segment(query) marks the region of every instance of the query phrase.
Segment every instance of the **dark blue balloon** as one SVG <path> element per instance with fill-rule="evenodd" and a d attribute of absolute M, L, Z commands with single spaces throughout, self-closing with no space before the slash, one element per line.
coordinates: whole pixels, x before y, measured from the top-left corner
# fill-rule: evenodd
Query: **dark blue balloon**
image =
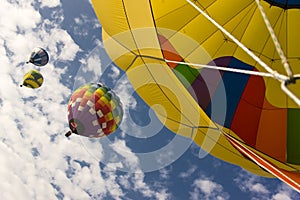
<path fill-rule="evenodd" d="M 49 56 L 47 52 L 47 51 L 40 47 L 35 47 L 37 48 L 34 48 L 32 52 L 28 62 L 26 63 L 30 63 L 29 62 L 37 66 L 43 66 L 47 64 L 49 60 Z"/>

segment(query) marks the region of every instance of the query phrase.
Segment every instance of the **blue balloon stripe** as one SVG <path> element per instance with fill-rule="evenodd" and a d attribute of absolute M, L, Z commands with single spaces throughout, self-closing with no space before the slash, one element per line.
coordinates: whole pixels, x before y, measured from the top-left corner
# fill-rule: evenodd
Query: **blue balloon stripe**
<path fill-rule="evenodd" d="M 220 113 L 221 114 L 215 113 L 219 111 L 216 109 L 213 110 L 213 120 L 219 123 L 224 125 L 225 127 L 230 128 L 237 108 L 239 104 L 240 99 L 243 93 L 249 79 L 250 75 L 243 74 L 231 72 L 224 72 L 222 78 L 224 86 L 219 85 L 216 90 L 209 105 L 205 111 L 212 118 L 212 112 L 211 108 L 216 106 L 211 104 L 214 102 L 218 102 L 218 99 L 223 99 L 224 89 L 225 88 L 227 105 L 226 109 L 226 113 L 225 122 L 224 121 L 224 116 Z M 232 57 L 228 66 L 232 68 L 248 70 L 252 70 L 255 69 L 251 66 L 238 60 L 238 59 Z"/>

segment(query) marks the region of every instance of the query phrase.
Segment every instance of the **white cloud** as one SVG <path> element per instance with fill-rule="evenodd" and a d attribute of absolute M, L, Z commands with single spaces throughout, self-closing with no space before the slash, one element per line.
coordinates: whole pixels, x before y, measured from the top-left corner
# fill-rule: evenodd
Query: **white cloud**
<path fill-rule="evenodd" d="M 155 197 L 159 200 L 164 200 L 171 199 L 171 197 L 170 193 L 169 193 L 165 190 L 160 190 L 158 193 L 157 191 Z"/>
<path fill-rule="evenodd" d="M 278 193 L 272 196 L 272 200 L 292 200 L 289 196 L 288 194 L 282 193 Z"/>
<path fill-rule="evenodd" d="M 256 183 L 252 185 L 251 188 L 252 191 L 257 193 L 268 194 L 269 192 L 265 187 L 263 184 L 259 183 Z"/>
<path fill-rule="evenodd" d="M 80 85 L 85 84 L 89 82 L 98 82 L 100 75 L 101 77 L 102 71 L 102 67 L 101 60 L 99 56 L 96 52 L 93 52 L 89 54 L 89 57 L 83 60 L 84 59 L 81 60 L 82 64 L 80 68 L 77 73 L 76 78 L 76 85 Z"/>
<path fill-rule="evenodd" d="M 41 18 L 40 14 L 34 8 L 31 4 L 31 1 L 17 1 L 16 3 L 12 3 L 8 1 L 2 1 L 1 4 L 0 10 L 1 16 L 0 20 L 1 36 L 7 38 L 5 37 L 11 36 L 12 31 L 13 32 L 17 32 L 19 28 L 21 30 L 27 31 L 36 26 L 38 22 L 40 22 Z"/>
<path fill-rule="evenodd" d="M 119 177 L 119 181 L 122 187 L 124 187 L 126 189 L 130 189 L 131 188 L 131 184 L 129 180 L 130 177 L 127 173 L 126 175 L 120 175 Z"/>
<path fill-rule="evenodd" d="M 5 57 L 9 54 L 7 58 L 10 62 L 10 69 L 12 70 L 16 64 L 20 62 L 24 62 L 28 56 L 28 52 L 32 49 L 28 47 L 32 37 L 28 37 L 33 31 L 32 29 L 36 27 L 41 21 L 41 15 L 34 8 L 29 1 L 22 1 L 15 3 L 10 3 L 7 1 L 2 1 L 0 9 L 1 16 L 0 21 L 0 28 L 1 32 L 0 36 L 1 46 L 4 50 L 1 50 L 1 57 Z"/>
<path fill-rule="evenodd" d="M 114 80 L 118 80 L 117 79 L 120 74 L 120 69 L 117 68 L 117 67 L 113 67 L 111 68 L 112 72 L 112 73 L 109 74 L 109 77 Z"/>
<path fill-rule="evenodd" d="M 1 86 L 0 95 L 1 102 L 0 107 L 1 118 L 0 123 L 0 159 L 1 163 L 0 172 L 2 179 L 0 186 L 0 199 L 56 199 L 56 195 L 67 199 L 88 199 L 108 194 L 106 183 L 100 172 L 99 163 L 83 147 L 78 137 L 73 137 L 70 141 L 63 136 L 66 129 L 66 109 L 67 97 L 71 94 L 71 90 L 62 84 L 62 76 L 68 68 L 55 68 L 55 61 L 73 61 L 80 49 L 70 36 L 67 31 L 60 28 L 60 24 L 63 19 L 59 1 L 41 1 L 41 7 L 57 7 L 52 19 L 43 19 L 38 10 L 34 9 L 34 1 L 24 0 L 26 1 L 2 1 L 0 9 L 1 16 L 0 57 L 1 64 L 0 73 L 0 82 Z M 19 87 L 23 75 L 26 71 L 35 67 L 31 65 L 23 65 L 29 55 L 31 50 L 34 46 L 41 46 L 49 49 L 50 63 L 41 70 L 45 80 L 41 88 L 35 90 Z M 89 166 L 81 166 L 79 162 L 85 163 Z M 101 145 L 97 144 L 96 148 L 101 149 Z M 119 183 L 115 183 L 116 188 Z"/>
<path fill-rule="evenodd" d="M 74 34 L 77 35 L 87 37 L 89 33 L 89 30 L 92 28 L 99 28 L 100 26 L 97 19 L 91 18 L 88 16 L 84 15 L 80 15 L 80 17 L 78 17 L 74 18 L 74 21 L 75 25 L 72 25 L 72 29 Z"/>
<path fill-rule="evenodd" d="M 275 200 L 290 200 L 299 199 L 299 193 L 294 190 L 289 186 L 284 183 L 281 183 L 278 187 L 276 191 L 274 191 L 272 195 L 271 194 L 270 199 Z"/>
<path fill-rule="evenodd" d="M 266 187 L 262 184 L 261 183 L 262 179 L 259 177 L 243 170 L 241 172 L 235 180 L 234 180 L 239 188 L 244 192 L 250 192 L 254 194 L 261 195 L 265 195 L 270 193 Z"/>
<path fill-rule="evenodd" d="M 189 171 L 183 172 L 182 171 L 179 175 L 179 177 L 184 178 L 190 177 L 197 169 L 197 166 L 193 165 L 194 166 L 189 166 L 191 167 L 187 170 Z"/>
<path fill-rule="evenodd" d="M 134 186 L 134 190 L 140 191 L 144 197 L 148 198 L 161 200 L 165 199 L 169 199 L 170 198 L 170 194 L 168 193 L 166 189 L 160 189 L 157 191 L 152 190 L 150 186 L 149 186 L 143 181 L 144 179 L 144 175 L 141 171 L 137 171 L 137 173 L 135 173 L 133 178 Z"/>
<path fill-rule="evenodd" d="M 159 168 L 160 176 L 161 178 L 166 179 L 170 178 L 170 171 L 172 171 L 167 169 L 167 168 L 161 168 L 160 170 Z M 172 167 L 168 167 L 171 169 L 172 169 Z"/>
<path fill-rule="evenodd" d="M 127 147 L 124 140 L 115 140 L 111 145 L 111 146 L 115 152 L 116 152 L 121 156 L 123 161 L 122 163 L 126 165 L 127 168 L 128 166 L 130 170 L 133 170 L 128 172 L 134 172 L 139 169 L 139 161 L 137 156 L 133 153 L 129 147 Z"/>
<path fill-rule="evenodd" d="M 290 187 L 285 184 L 286 183 L 282 183 L 277 179 L 265 179 L 262 177 L 257 176 L 243 170 L 241 170 L 241 173 L 239 173 L 237 178 L 235 178 L 236 185 L 240 188 L 240 190 L 247 194 L 247 196 L 251 197 L 252 199 L 269 200 L 269 199 L 276 200 L 282 200 L 297 199 L 299 198 L 299 194 L 294 190 Z M 278 188 L 274 190 L 270 190 L 271 186 L 269 181 L 269 184 L 263 184 L 267 181 L 265 180 L 274 180 L 274 182 L 278 182 L 280 183 Z"/>
<path fill-rule="evenodd" d="M 195 180 L 193 184 L 193 191 L 190 192 L 190 199 L 192 200 L 203 199 L 211 199 L 222 200 L 229 199 L 229 195 L 224 191 L 223 186 L 206 177 L 202 177 L 200 178 Z"/>
<path fill-rule="evenodd" d="M 50 33 L 47 40 L 48 40 L 48 47 L 50 51 L 49 53 L 53 55 L 52 58 L 54 60 L 70 61 L 74 60 L 74 59 L 76 55 L 80 50 L 79 46 L 76 44 L 66 30 L 58 29 L 52 29 Z"/>
<path fill-rule="evenodd" d="M 60 5 L 60 0 L 39 0 L 39 1 L 41 4 L 42 9 L 43 7 L 47 7 L 51 8 L 56 7 Z"/>

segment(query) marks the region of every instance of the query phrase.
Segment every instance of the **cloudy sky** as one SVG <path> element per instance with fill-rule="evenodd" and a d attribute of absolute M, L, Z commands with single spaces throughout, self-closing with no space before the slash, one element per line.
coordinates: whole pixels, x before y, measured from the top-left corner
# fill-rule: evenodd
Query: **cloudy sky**
<path fill-rule="evenodd" d="M 0 94 L 0 199 L 6 200 L 15 199 L 29 200 L 36 199 L 190 199 L 216 199 L 220 200 L 233 199 L 269 199 L 278 200 L 299 199 L 300 195 L 276 179 L 267 179 L 253 175 L 235 166 L 223 162 L 208 155 L 199 159 L 199 148 L 187 139 L 176 136 L 164 128 L 144 103 L 134 92 L 123 73 L 111 63 L 101 45 L 101 25 L 96 18 L 89 0 L 0 0 L 0 81 L 1 85 Z M 92 80 L 103 82 L 117 92 L 124 106 L 125 114 L 121 128 L 113 135 L 102 140 L 91 140 L 77 136 L 65 137 L 64 133 L 68 130 L 66 105 L 73 90 L 79 86 Z M 25 63 L 32 49 L 37 46 L 44 47 L 49 52 L 50 58 L 48 65 L 40 69 L 45 79 L 43 86 L 36 90 L 18 87 L 25 72 L 36 67 Z M 175 149 L 179 143 L 184 147 L 179 150 Z"/>

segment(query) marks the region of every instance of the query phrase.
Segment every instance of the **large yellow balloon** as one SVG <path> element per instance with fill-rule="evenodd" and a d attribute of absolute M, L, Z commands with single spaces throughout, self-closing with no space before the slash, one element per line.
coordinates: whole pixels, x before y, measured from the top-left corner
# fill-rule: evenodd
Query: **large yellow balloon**
<path fill-rule="evenodd" d="M 280 83 L 273 78 L 198 68 L 184 62 L 217 65 L 224 67 L 242 70 L 267 72 L 266 70 L 252 58 L 189 3 L 185 0 L 92 0 L 95 11 L 103 27 L 103 36 L 104 45 L 111 59 L 122 69 L 126 72 L 133 86 L 146 103 L 153 108 L 160 120 L 173 132 L 193 139 L 198 145 L 211 154 L 223 160 L 240 166 L 256 174 L 268 177 L 273 177 L 233 146 L 223 134 L 228 134 L 237 139 L 246 147 L 277 167 L 295 173 L 299 180 L 300 160 L 300 112 L 299 108 L 280 88 Z M 209 0 L 207 1 L 193 1 L 197 7 L 201 9 L 242 43 L 253 53 L 271 68 L 281 74 L 286 74 L 272 39 L 255 0 Z M 299 28 L 300 14 L 299 3 L 292 3 L 286 7 L 277 0 L 260 1 L 260 2 L 281 45 L 281 49 L 286 56 L 294 74 L 300 74 L 300 47 Z M 290 89 L 299 96 L 300 92 L 299 82 Z M 177 62 L 166 62 L 166 59 Z"/>

